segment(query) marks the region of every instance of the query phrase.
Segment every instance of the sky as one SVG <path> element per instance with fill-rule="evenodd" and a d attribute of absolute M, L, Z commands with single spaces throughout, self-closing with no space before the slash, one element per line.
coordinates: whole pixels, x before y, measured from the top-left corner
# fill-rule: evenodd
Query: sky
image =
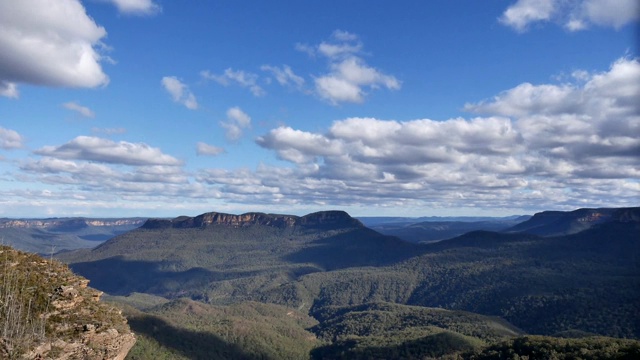
<path fill-rule="evenodd" d="M 588 207 L 640 206 L 640 77 L 639 38 L 640 2 L 636 0 L 404 0 L 394 1 L 344 0 L 307 1 L 189 0 L 0 0 L 0 217 L 170 217 L 215 211 L 228 213 L 263 212 L 301 215 L 336 208 L 357 216 L 499 216 Z"/>

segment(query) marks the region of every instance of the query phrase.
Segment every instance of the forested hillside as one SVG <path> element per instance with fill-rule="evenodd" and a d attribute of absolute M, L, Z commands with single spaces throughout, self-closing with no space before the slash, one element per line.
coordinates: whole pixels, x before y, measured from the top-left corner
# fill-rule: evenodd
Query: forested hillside
<path fill-rule="evenodd" d="M 452 356 L 483 358 L 488 345 L 504 344 L 488 352 L 496 354 L 519 346 L 520 342 L 500 342 L 524 334 L 563 336 L 571 334 L 640 338 L 640 265 L 640 208 L 630 208 L 588 213 L 582 231 L 542 236 L 534 233 L 477 231 L 433 244 L 419 245 L 379 234 L 341 212 L 317 213 L 303 217 L 263 214 L 230 215 L 213 213 L 199 217 L 147 222 L 145 226 L 117 237 L 92 250 L 61 254 L 73 270 L 91 279 L 94 286 L 115 296 L 116 301 L 137 307 L 132 325 L 144 334 L 140 351 L 176 352 L 186 356 L 183 344 L 173 336 L 147 330 L 153 328 L 167 329 L 189 337 L 216 336 L 223 349 L 247 348 L 247 342 L 262 344 L 251 349 L 251 357 L 282 358 L 281 348 L 294 349 L 284 341 L 290 337 L 315 339 L 297 350 L 316 358 L 414 358 Z M 548 226 L 558 229 L 558 217 L 534 218 L 538 230 Z M 256 337 L 221 336 L 245 327 L 263 334 Z M 301 316 L 308 313 L 313 319 L 292 322 L 291 315 Z M 259 307 L 270 306 L 267 318 L 254 312 Z M 596 345 L 612 351 L 607 340 L 594 340 Z M 628 342 L 619 346 L 631 352 L 638 343 Z M 203 313 L 201 324 L 189 312 Z M 537 347 L 547 338 L 536 338 Z M 284 318 L 282 325 L 272 327 Z"/>
<path fill-rule="evenodd" d="M 115 218 L 111 219 L 91 218 L 58 218 L 36 219 L 14 219 L 0 218 L 0 239 L 3 245 L 11 246 L 16 249 L 45 255 L 49 255 L 56 252 L 73 250 L 85 248 L 92 248 L 109 239 L 141 226 L 147 220 L 143 218 Z"/>

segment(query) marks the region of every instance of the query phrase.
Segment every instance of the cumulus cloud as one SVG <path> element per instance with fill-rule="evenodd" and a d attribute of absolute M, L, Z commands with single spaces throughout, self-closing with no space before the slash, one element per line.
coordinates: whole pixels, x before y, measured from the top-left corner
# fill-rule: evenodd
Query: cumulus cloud
<path fill-rule="evenodd" d="M 57 1 L 39 0 L 24 0 L 20 1 L 0 1 L 0 95 L 12 97 L 18 97 L 17 84 L 23 83 L 59 87 L 95 87 L 108 84 L 109 79 L 102 69 L 100 62 L 103 58 L 97 50 L 101 45 L 101 39 L 107 35 L 105 29 L 97 25 L 92 18 L 87 15 L 83 6 L 78 0 L 61 0 Z"/>
<path fill-rule="evenodd" d="M 611 176 L 616 177 L 614 168 L 624 165 L 637 170 L 637 165 L 627 157 L 636 157 L 640 152 L 640 105 L 637 100 L 640 96 L 640 62 L 636 59 L 623 58 L 614 62 L 607 72 L 590 74 L 588 80 L 584 84 L 544 85 L 520 85 L 504 92 L 490 100 L 474 104 L 466 104 L 465 109 L 472 112 L 499 114 L 515 118 L 518 126 L 530 150 L 535 150 L 549 159 L 565 160 L 564 168 L 585 174 L 589 172 L 584 166 L 596 166 L 602 170 L 604 165 L 611 170 Z M 603 159 L 618 159 L 607 167 Z"/>
<path fill-rule="evenodd" d="M 24 138 L 17 132 L 13 130 L 4 128 L 0 126 L 0 148 L 7 150 L 10 149 L 15 149 L 23 147 Z"/>
<path fill-rule="evenodd" d="M 71 206 L 76 200 L 79 210 L 84 206 L 99 207 L 103 206 L 126 207 L 136 204 L 139 208 L 148 210 L 156 206 L 165 206 L 169 201 L 174 208 L 187 202 L 194 203 L 194 199 L 216 196 L 217 191 L 192 182 L 189 174 L 184 171 L 182 162 L 173 157 L 143 143 L 118 142 L 94 137 L 80 136 L 61 146 L 47 146 L 33 152 L 41 157 L 37 159 L 29 158 L 19 162 L 20 174 L 16 176 L 16 180 L 26 183 L 32 182 L 52 186 L 51 190 L 46 190 L 46 195 L 55 205 L 58 200 L 65 200 L 65 206 Z M 34 202 L 43 202 L 41 191 L 14 190 L 1 193 L 6 200 L 17 204 L 21 201 L 37 207 Z"/>
<path fill-rule="evenodd" d="M 640 64 L 637 59 L 622 58 L 614 62 L 606 72 L 580 74 L 581 82 L 574 84 L 522 84 L 489 100 L 466 105 L 466 110 L 488 116 L 467 119 L 458 118 L 441 121 L 426 119 L 399 121 L 370 118 L 352 118 L 336 121 L 323 133 L 303 131 L 287 127 L 276 128 L 255 140 L 261 147 L 274 151 L 279 158 L 295 164 L 293 168 L 258 169 L 248 182 L 242 182 L 240 172 L 203 172 L 200 176 L 209 183 L 221 186 L 224 191 L 235 192 L 239 198 L 250 195 L 242 190 L 261 191 L 258 198 L 276 203 L 287 200 L 297 203 L 368 204 L 382 206 L 428 206 L 502 208 L 517 204 L 534 208 L 596 206 L 630 206 L 637 202 L 640 172 L 640 105 Z"/>
<path fill-rule="evenodd" d="M 198 103 L 196 99 L 194 94 L 189 90 L 188 86 L 180 81 L 177 77 L 173 76 L 167 76 L 162 78 L 161 82 L 166 91 L 172 96 L 173 101 L 179 103 L 183 105 L 189 109 L 194 110 L 198 108 Z"/>
<path fill-rule="evenodd" d="M 152 15 L 157 13 L 161 11 L 161 7 L 157 4 L 150 0 L 103 0 L 111 3 L 117 7 L 118 11 L 124 14 L 137 15 Z"/>
<path fill-rule="evenodd" d="M 63 107 L 72 111 L 76 112 L 84 117 L 90 118 L 94 118 L 95 117 L 95 113 L 90 109 L 75 102 L 69 102 L 62 104 Z"/>
<path fill-rule="evenodd" d="M 174 203 L 220 201 L 229 206 L 250 205 L 255 208 L 284 210 L 335 207 L 370 209 L 374 208 L 447 209 L 475 208 L 479 211 L 574 209 L 578 207 L 637 206 L 637 196 L 640 189 L 640 112 L 640 63 L 638 59 L 622 58 L 613 62 L 607 71 L 594 72 L 578 71 L 572 83 L 521 84 L 485 100 L 467 104 L 465 110 L 476 113 L 468 118 L 399 120 L 355 117 L 338 120 L 322 131 L 311 131 L 282 126 L 271 130 L 256 139 L 257 144 L 289 164 L 282 166 L 259 165 L 256 169 L 239 168 L 230 170 L 212 168 L 186 173 L 177 160 L 143 144 L 120 143 L 98 138 L 77 138 L 61 146 L 44 148 L 35 152 L 43 158 L 21 163 L 23 182 L 31 180 L 77 190 L 74 194 L 88 199 L 103 196 L 149 204 L 160 198 Z M 238 107 L 228 109 L 226 125 L 240 133 L 251 126 L 251 118 Z M 196 149 L 200 155 L 217 154 L 222 149 L 200 142 Z M 20 195 L 24 199 L 43 197 L 40 192 Z M 47 194 L 47 198 L 60 198 L 67 194 L 56 191 Z M 14 196 L 0 193 L 5 199 Z"/>
<path fill-rule="evenodd" d="M 91 206 L 107 201 L 113 202 L 118 199 L 137 202 L 165 201 L 170 197 L 173 203 L 178 203 L 182 199 L 198 197 L 203 195 L 203 187 L 199 185 L 190 183 L 188 176 L 181 167 L 161 165 L 142 165 L 124 169 L 113 164 L 97 163 L 81 160 L 69 160 L 50 157 L 44 157 L 38 160 L 31 159 L 22 163 L 19 168 L 26 174 L 23 180 L 28 181 L 37 181 L 41 183 L 52 185 L 64 185 L 68 189 L 75 189 L 65 198 L 66 191 L 47 192 L 52 197 L 67 200 L 75 199 L 90 201 Z M 20 194 L 22 198 L 30 199 L 29 194 Z M 16 194 L 6 194 L 10 196 Z"/>
<path fill-rule="evenodd" d="M 306 80 L 287 65 L 278 66 L 268 65 L 262 65 L 259 69 L 270 74 L 276 81 L 280 85 L 292 88 L 307 94 L 313 94 L 333 105 L 337 105 L 341 103 L 362 103 L 370 91 L 382 88 L 397 90 L 401 87 L 400 81 L 396 78 L 368 65 L 362 56 L 363 45 L 357 35 L 341 30 L 335 30 L 328 40 L 316 45 L 300 44 L 295 45 L 296 50 L 306 53 L 313 57 L 317 56 L 326 59 L 329 71 L 319 75 L 313 76 L 313 89 L 305 88 Z M 266 91 L 259 85 L 260 77 L 254 73 L 228 68 L 221 74 L 215 74 L 208 70 L 201 71 L 200 74 L 203 79 L 214 81 L 224 86 L 236 85 L 250 90 L 253 95 L 258 97 L 266 95 Z M 261 79 L 263 83 L 271 84 L 271 77 Z"/>
<path fill-rule="evenodd" d="M 329 41 L 324 41 L 315 46 L 297 44 L 296 49 L 312 55 L 320 55 L 327 59 L 329 64 L 329 72 L 314 78 L 315 92 L 321 98 L 334 105 L 347 102 L 352 103 L 360 103 L 364 102 L 367 92 L 382 87 L 393 90 L 398 90 L 401 86 L 400 81 L 393 76 L 385 74 L 379 70 L 369 66 L 361 56 L 363 45 L 357 35 L 345 31 L 335 30 Z"/>
<path fill-rule="evenodd" d="M 366 94 L 365 88 L 375 89 L 381 86 L 385 87 L 389 89 L 396 90 L 400 88 L 400 83 L 395 77 L 381 73 L 380 71 L 369 66 L 360 58 L 353 56 L 336 63 L 331 63 L 331 73 L 316 78 L 315 82 L 317 94 L 322 98 L 334 104 L 343 102 L 362 103 Z"/>
<path fill-rule="evenodd" d="M 251 118 L 238 107 L 234 107 L 227 110 L 227 121 L 221 121 L 220 124 L 226 131 L 226 135 L 227 139 L 232 140 L 238 140 L 243 134 L 244 130 L 251 127 Z"/>
<path fill-rule="evenodd" d="M 509 7 L 502 15 L 499 20 L 504 24 L 512 27 L 519 31 L 524 31 L 530 23 L 540 21 L 549 21 L 556 8 L 556 4 L 554 0 L 518 0 L 515 4 Z"/>
<path fill-rule="evenodd" d="M 67 143 L 59 146 L 46 146 L 34 152 L 36 154 L 64 160 L 83 160 L 104 163 L 130 165 L 160 165 L 171 166 L 182 165 L 181 161 L 169 155 L 163 153 L 160 149 L 152 147 L 143 143 L 132 143 L 123 141 L 117 142 L 107 139 L 88 136 L 79 136 Z"/>
<path fill-rule="evenodd" d="M 526 31 L 532 23 L 552 21 L 560 24 L 570 31 L 577 31 L 586 29 L 593 25 L 611 27 L 617 29 L 640 18 L 640 3 L 636 0 L 580 0 L 574 1 L 552 0 L 519 0 L 514 4 L 508 7 L 499 19 L 500 22 L 520 32 Z"/>
<path fill-rule="evenodd" d="M 503 92 L 492 99 L 473 104 L 465 104 L 465 110 L 480 113 L 490 113 L 511 116 L 522 117 L 528 115 L 547 115 L 576 114 L 585 115 L 602 121 L 618 115 L 624 115 L 637 114 L 638 108 L 637 98 L 640 94 L 640 63 L 638 59 L 621 58 L 615 61 L 607 72 L 590 74 L 586 72 L 580 72 L 581 84 L 550 84 L 534 85 L 525 83 Z"/>
<path fill-rule="evenodd" d="M 234 70 L 231 68 L 227 68 L 222 74 L 218 75 L 211 73 L 208 69 L 200 72 L 201 77 L 207 80 L 212 80 L 224 86 L 234 85 L 238 85 L 244 88 L 248 88 L 254 96 L 258 97 L 266 95 L 265 90 L 257 84 L 258 78 L 259 78 L 257 74 L 247 72 L 240 70 Z"/>
<path fill-rule="evenodd" d="M 318 156 L 331 155 L 339 155 L 342 151 L 340 144 L 331 140 L 320 134 L 314 134 L 293 129 L 289 127 L 280 127 L 255 140 L 259 145 L 271 149 L 276 150 L 279 158 L 296 163 L 303 163 L 315 160 Z"/>
<path fill-rule="evenodd" d="M 203 142 L 198 142 L 196 145 L 196 151 L 197 155 L 214 156 L 216 156 L 220 154 L 225 152 L 224 148 L 219 147 L 207 144 Z"/>

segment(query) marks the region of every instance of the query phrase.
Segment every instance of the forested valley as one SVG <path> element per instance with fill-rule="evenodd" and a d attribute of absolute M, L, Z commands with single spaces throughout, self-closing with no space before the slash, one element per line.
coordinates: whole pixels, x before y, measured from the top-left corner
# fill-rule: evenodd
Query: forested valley
<path fill-rule="evenodd" d="M 194 218 L 150 219 L 141 227 L 115 237 L 94 248 L 58 253 L 55 258 L 67 263 L 74 272 L 90 280 L 90 286 L 105 292 L 104 300 L 122 309 L 138 339 L 127 359 L 508 359 L 640 359 L 640 230 L 640 208 L 582 209 L 570 212 L 543 212 L 499 232 L 479 230 L 446 240 L 426 243 L 410 242 L 372 230 L 342 211 L 329 211 L 300 216 L 254 213 L 239 215 L 208 213 Z"/>

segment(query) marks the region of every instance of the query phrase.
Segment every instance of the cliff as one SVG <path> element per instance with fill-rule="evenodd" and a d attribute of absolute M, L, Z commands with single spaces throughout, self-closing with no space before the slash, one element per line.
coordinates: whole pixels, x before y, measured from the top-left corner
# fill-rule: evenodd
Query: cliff
<path fill-rule="evenodd" d="M 100 302 L 101 292 L 87 286 L 89 281 L 72 273 L 67 266 L 55 261 L 48 260 L 36 255 L 18 251 L 6 246 L 0 246 L 0 305 L 0 358 L 45 359 L 107 359 L 120 360 L 124 359 L 136 340 L 120 310 Z"/>
<path fill-rule="evenodd" d="M 142 225 L 146 219 L 140 218 L 103 219 L 87 218 L 62 218 L 40 219 L 12 219 L 2 218 L 0 221 L 0 228 L 33 228 L 53 230 L 63 231 L 71 229 L 77 229 L 91 226 L 92 227 L 136 226 Z"/>
<path fill-rule="evenodd" d="M 165 219 L 150 219 L 141 227 L 149 229 L 174 228 L 200 228 L 212 225 L 219 225 L 235 227 L 243 227 L 255 225 L 261 225 L 282 228 L 298 226 L 313 227 L 319 227 L 330 226 L 335 228 L 346 227 L 363 227 L 364 225 L 358 220 L 353 218 L 344 211 L 323 211 L 306 215 L 301 217 L 293 215 L 269 214 L 253 212 L 237 215 L 213 212 L 207 213 L 194 217 L 182 216 L 171 220 Z"/>

